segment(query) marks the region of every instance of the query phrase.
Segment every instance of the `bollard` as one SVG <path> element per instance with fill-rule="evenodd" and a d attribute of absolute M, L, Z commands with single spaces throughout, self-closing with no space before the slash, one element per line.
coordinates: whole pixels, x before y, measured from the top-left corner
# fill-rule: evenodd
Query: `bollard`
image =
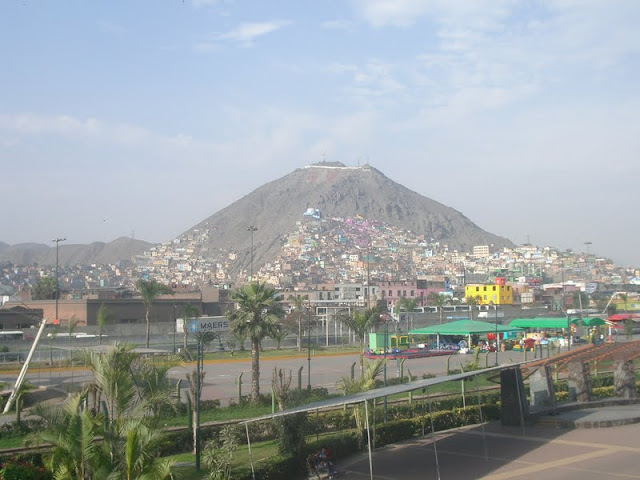
<path fill-rule="evenodd" d="M 450 363 L 451 355 L 447 357 L 446 362 L 446 369 L 447 375 L 450 375 Z"/>
<path fill-rule="evenodd" d="M 182 380 L 180 379 L 179 378 L 176 384 L 176 396 L 179 403 L 181 402 L 181 398 L 180 393 L 181 384 Z"/>
<path fill-rule="evenodd" d="M 401 382 L 404 383 L 404 363 L 406 360 L 406 358 L 405 358 L 401 360 L 400 365 L 400 374 Z"/>
<path fill-rule="evenodd" d="M 527 361 L 528 349 L 525 345 L 524 347 L 524 359 L 525 363 Z"/>
<path fill-rule="evenodd" d="M 357 362 L 353 362 L 351 366 L 351 380 L 354 380 L 355 376 L 355 367 Z"/>
<path fill-rule="evenodd" d="M 302 371 L 304 367 L 302 366 L 301 366 L 298 371 L 298 391 L 302 391 Z"/>
<path fill-rule="evenodd" d="M 271 412 L 273 415 L 276 411 L 276 404 L 275 391 L 273 385 L 271 388 Z"/>
<path fill-rule="evenodd" d="M 238 387 L 238 405 L 242 404 L 242 379 L 243 373 L 241 372 L 238 377 L 237 381 Z"/>
<path fill-rule="evenodd" d="M 485 368 L 488 368 L 488 364 L 490 352 L 486 352 L 485 357 Z"/>

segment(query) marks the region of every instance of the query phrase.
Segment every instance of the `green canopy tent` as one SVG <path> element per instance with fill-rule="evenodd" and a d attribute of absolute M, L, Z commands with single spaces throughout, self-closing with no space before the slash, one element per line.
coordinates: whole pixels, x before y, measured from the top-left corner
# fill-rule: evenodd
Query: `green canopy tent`
<path fill-rule="evenodd" d="M 513 327 L 535 329 L 566 329 L 569 327 L 569 323 L 579 325 L 581 321 L 580 319 L 572 319 L 570 320 L 564 317 L 539 317 L 537 318 L 518 318 L 511 321 L 509 325 Z"/>
<path fill-rule="evenodd" d="M 512 326 L 506 326 L 494 323 L 470 320 L 460 320 L 418 329 L 410 330 L 408 334 L 417 335 L 436 335 L 438 349 L 440 345 L 440 335 L 456 335 L 467 336 L 469 340 L 469 345 L 471 345 L 471 335 L 478 335 L 490 333 L 502 333 L 522 330 L 520 328 Z"/>
<path fill-rule="evenodd" d="M 608 322 L 607 322 L 601 318 L 597 317 L 591 318 L 587 317 L 582 319 L 585 326 L 598 326 L 608 324 Z"/>

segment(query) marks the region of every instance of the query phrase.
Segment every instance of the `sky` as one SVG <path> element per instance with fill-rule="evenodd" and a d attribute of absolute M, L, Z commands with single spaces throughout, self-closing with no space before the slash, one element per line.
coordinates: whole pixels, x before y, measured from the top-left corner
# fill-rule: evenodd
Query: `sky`
<path fill-rule="evenodd" d="M 398 183 L 463 213 L 481 228 L 521 244 L 529 242 L 613 259 L 616 263 L 640 266 L 638 207 L 640 168 L 640 3 L 636 0 L 187 0 L 85 1 L 5 0 L 0 3 L 0 178 L 2 206 L 0 241 L 11 244 L 66 238 L 66 243 L 108 242 L 125 235 L 152 242 L 166 242 L 262 185 L 306 165 L 325 160 L 355 166 L 368 163 Z"/>

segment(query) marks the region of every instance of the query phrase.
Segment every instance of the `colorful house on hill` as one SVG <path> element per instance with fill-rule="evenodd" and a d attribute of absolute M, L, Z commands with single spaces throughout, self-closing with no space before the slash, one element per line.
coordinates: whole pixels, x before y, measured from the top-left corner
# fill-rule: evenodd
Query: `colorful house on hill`
<path fill-rule="evenodd" d="M 465 298 L 477 298 L 479 303 L 483 305 L 488 305 L 492 304 L 497 305 L 513 305 L 513 290 L 511 285 L 507 285 L 503 278 L 498 277 L 495 284 L 471 284 L 465 286 Z"/>

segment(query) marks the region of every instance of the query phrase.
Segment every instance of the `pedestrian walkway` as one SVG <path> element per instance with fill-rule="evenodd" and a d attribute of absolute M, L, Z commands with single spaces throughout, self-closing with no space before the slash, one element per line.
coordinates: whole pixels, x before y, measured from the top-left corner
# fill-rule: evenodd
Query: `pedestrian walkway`
<path fill-rule="evenodd" d="M 607 399 L 606 401 L 596 401 L 585 404 L 565 404 L 558 408 L 555 414 L 548 413 L 533 416 L 536 426 L 552 426 L 560 428 L 605 428 L 640 423 L 640 400 Z"/>
<path fill-rule="evenodd" d="M 501 480 L 531 478 L 544 478 L 550 480 L 640 479 L 637 463 L 640 448 L 637 440 L 640 436 L 640 423 L 615 426 L 615 422 L 635 418 L 640 415 L 640 405 L 623 405 L 594 409 L 584 409 L 580 418 L 592 427 L 566 428 L 556 425 L 552 428 L 537 425 L 503 426 L 498 422 L 456 429 L 382 448 L 375 451 L 373 457 L 374 478 L 386 480 L 420 480 L 431 478 L 443 480 L 474 479 Z M 368 456 L 362 454 L 337 462 L 342 478 L 355 479 L 370 479 Z M 555 418 L 570 420 L 578 411 L 559 413 Z M 597 428 L 604 423 L 611 428 Z"/>

